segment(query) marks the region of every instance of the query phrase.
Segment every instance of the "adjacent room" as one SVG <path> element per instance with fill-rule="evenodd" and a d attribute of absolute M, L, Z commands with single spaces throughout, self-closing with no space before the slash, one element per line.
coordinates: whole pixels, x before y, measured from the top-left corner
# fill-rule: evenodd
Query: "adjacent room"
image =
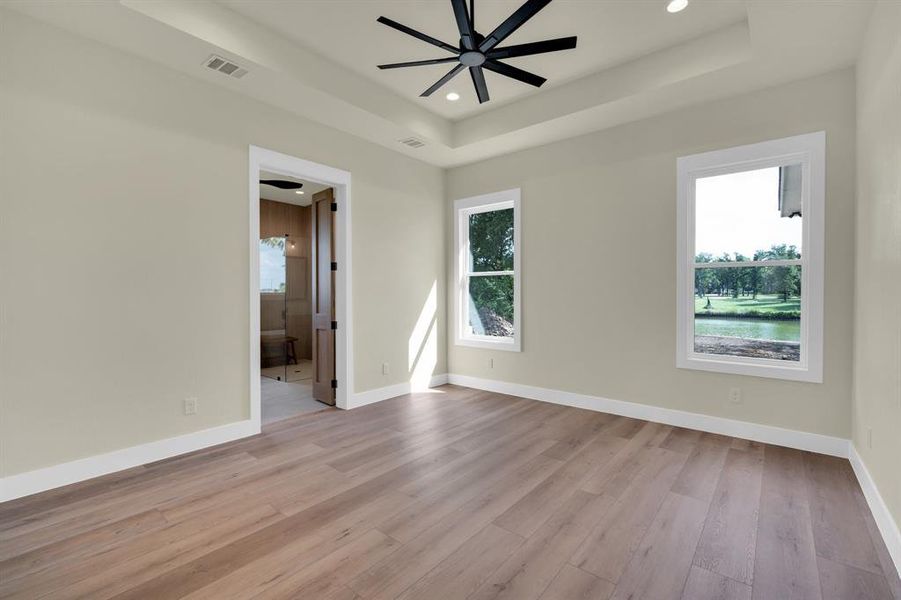
<path fill-rule="evenodd" d="M 594 600 L 901 600 L 901 0 L 0 0 L 0 599 Z"/>
<path fill-rule="evenodd" d="M 328 381 L 334 380 L 334 347 L 331 343 L 323 352 L 318 348 L 323 328 L 319 327 L 319 338 L 314 327 L 314 316 L 326 316 L 330 329 L 334 307 L 331 240 L 333 191 L 329 186 L 261 171 L 259 211 L 259 292 L 261 412 L 263 424 L 334 405 L 334 394 L 330 388 L 324 391 L 313 384 L 318 362 L 323 362 L 322 369 L 329 372 Z M 318 295 L 326 296 L 325 311 L 314 310 L 318 306 L 314 299 Z M 321 272 L 316 267 L 323 252 L 322 260 L 329 265 L 322 272 L 324 278 L 313 277 Z M 317 226 L 322 218 L 325 227 Z"/>

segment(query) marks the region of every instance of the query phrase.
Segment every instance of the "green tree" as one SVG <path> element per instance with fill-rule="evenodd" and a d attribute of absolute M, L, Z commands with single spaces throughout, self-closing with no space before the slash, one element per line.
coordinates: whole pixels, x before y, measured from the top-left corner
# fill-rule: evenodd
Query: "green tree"
<path fill-rule="evenodd" d="M 284 250 L 285 246 L 285 237 L 271 237 L 269 238 L 261 238 L 261 244 L 275 249 Z"/>
<path fill-rule="evenodd" d="M 764 274 L 765 281 L 771 292 L 781 294 L 784 302 L 794 295 L 801 295 L 801 268 L 796 265 L 784 266 L 764 267 Z M 768 251 L 760 251 L 761 260 L 789 260 L 802 258 L 795 245 L 773 245 Z"/>
<path fill-rule="evenodd" d="M 756 298 L 756 290 L 753 289 L 754 273 L 755 269 L 752 267 L 742 267 L 737 269 L 736 277 L 738 290 L 743 295 L 753 294 Z M 736 262 L 744 262 L 749 260 L 748 258 L 739 253 L 735 253 L 735 258 Z M 736 293 L 734 297 L 738 297 Z"/>
<path fill-rule="evenodd" d="M 706 296 L 710 291 L 716 289 L 719 282 L 714 269 L 708 268 L 695 268 L 695 289 L 698 296 L 702 298 Z M 708 253 L 700 253 L 695 258 L 695 263 L 708 263 L 713 261 L 713 256 Z"/>
<path fill-rule="evenodd" d="M 473 271 L 508 271 L 513 269 L 514 240 L 513 209 L 495 211 L 472 214 L 469 218 L 469 243 Z"/>
<path fill-rule="evenodd" d="M 762 274 L 760 268 L 753 267 L 748 269 L 749 273 L 748 278 L 748 288 L 755 301 L 762 285 Z"/>
<path fill-rule="evenodd" d="M 514 220 L 513 208 L 469 215 L 469 245 L 472 272 L 512 271 L 514 255 Z M 514 318 L 513 309 L 513 277 L 508 275 L 498 276 L 478 276 L 470 278 L 469 289 L 470 298 L 488 335 L 503 335 L 508 326 L 512 326 Z"/>
<path fill-rule="evenodd" d="M 721 288 L 720 295 L 730 295 L 737 299 L 740 285 L 739 270 L 729 267 L 718 269 L 717 273 Z M 732 257 L 727 253 L 725 253 L 716 260 L 719 262 L 734 262 Z"/>

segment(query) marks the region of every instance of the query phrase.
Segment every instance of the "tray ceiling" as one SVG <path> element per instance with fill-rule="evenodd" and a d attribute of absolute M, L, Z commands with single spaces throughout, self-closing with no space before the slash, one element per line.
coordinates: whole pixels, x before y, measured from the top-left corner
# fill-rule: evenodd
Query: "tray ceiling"
<path fill-rule="evenodd" d="M 540 90 L 488 73 L 492 101 L 479 106 L 467 76 L 427 100 L 418 95 L 441 75 L 444 66 L 378 71 L 378 63 L 438 57 L 441 51 L 375 23 L 380 14 L 455 44 L 455 22 L 450 2 L 443 0 L 311 0 L 294 2 L 262 0 L 181 1 L 177 0 L 129 0 L 83 3 L 36 0 L 3 5 L 223 87 L 438 166 L 460 165 L 595 131 L 691 105 L 749 92 L 853 65 L 874 3 L 869 0 L 693 0 L 681 14 L 667 14 L 664 0 L 555 0 L 508 40 L 512 44 L 570 35 L 580 37 L 575 50 L 509 60 L 512 64 L 549 78 Z M 486 32 L 521 4 L 520 0 L 477 0 L 476 22 Z M 239 80 L 210 69 L 204 65 L 213 53 L 248 70 Z M 462 95 L 457 103 L 448 102 L 443 94 L 452 90 Z M 415 148 L 399 142 L 412 138 L 422 141 Z"/>
<path fill-rule="evenodd" d="M 301 45 L 444 117 L 456 119 L 493 108 L 506 102 L 542 91 L 745 20 L 746 10 L 741 0 L 698 1 L 688 10 L 678 14 L 667 14 L 664 1 L 615 0 L 611 1 L 555 0 L 506 40 L 503 46 L 571 35 L 579 37 L 577 49 L 538 56 L 508 59 L 508 63 L 548 78 L 540 90 L 489 72 L 485 74 L 493 100 L 480 108 L 468 77 L 460 77 L 429 98 L 419 98 L 420 93 L 450 69 L 445 65 L 378 71 L 376 64 L 444 57 L 448 53 L 375 23 L 378 16 L 383 15 L 454 45 L 459 39 L 450 2 L 442 0 L 397 0 L 382 2 L 370 0 L 317 0 L 291 3 L 253 0 L 220 0 L 222 4 L 258 23 L 277 31 Z M 490 31 L 522 4 L 522 0 L 476 0 L 476 27 L 481 32 Z M 458 102 L 447 102 L 444 93 L 454 90 L 462 96 Z"/>

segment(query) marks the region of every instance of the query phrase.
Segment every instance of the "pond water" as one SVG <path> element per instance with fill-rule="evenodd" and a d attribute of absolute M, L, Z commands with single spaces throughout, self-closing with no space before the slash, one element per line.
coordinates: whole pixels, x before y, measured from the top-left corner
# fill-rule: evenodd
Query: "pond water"
<path fill-rule="evenodd" d="M 706 318 L 695 318 L 695 334 L 703 336 L 724 336 L 766 340 L 789 341 L 800 342 L 800 319 L 792 320 L 737 319 Z"/>

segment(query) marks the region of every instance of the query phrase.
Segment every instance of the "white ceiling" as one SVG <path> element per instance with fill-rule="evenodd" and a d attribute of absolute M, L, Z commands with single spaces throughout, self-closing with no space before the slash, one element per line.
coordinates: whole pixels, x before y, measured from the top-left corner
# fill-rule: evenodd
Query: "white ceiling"
<path fill-rule="evenodd" d="M 295 190 L 285 190 L 273 186 L 261 184 L 259 187 L 260 191 L 260 198 L 285 203 L 306 206 L 311 204 L 313 195 L 321 191 L 328 189 L 330 186 L 313 182 L 307 180 L 265 171 L 260 171 L 260 179 L 273 180 L 283 180 L 301 183 L 303 194 L 297 194 Z"/>
<path fill-rule="evenodd" d="M 609 127 L 687 106 L 761 89 L 854 64 L 873 4 L 872 0 L 691 0 L 687 9 L 675 15 L 665 12 L 665 0 L 555 0 L 512 36 L 508 44 L 572 35 L 579 36 L 578 49 L 509 61 L 549 79 L 540 90 L 487 73 L 492 100 L 479 107 L 465 73 L 432 98 L 420 99 L 419 93 L 446 71 L 445 65 L 379 72 L 378 63 L 438 57 L 444 52 L 374 21 L 380 14 L 455 44 L 453 13 L 447 0 L 197 0 L 124 0 L 83 3 L 31 0 L 3 5 L 253 98 L 438 166 L 460 165 Z M 521 0 L 477 0 L 476 22 L 484 34 L 519 6 Z M 201 66 L 211 53 L 221 54 L 250 71 L 239 81 Z M 412 136 L 423 140 L 426 146 L 412 150 L 398 141 Z M 452 89 L 463 95 L 457 104 L 444 100 L 444 93 Z"/>
<path fill-rule="evenodd" d="M 281 33 L 298 44 L 357 73 L 442 116 L 455 119 L 480 111 L 469 76 L 464 72 L 429 98 L 419 98 L 419 94 L 446 73 L 452 65 L 437 65 L 380 71 L 377 64 L 446 57 L 447 52 L 375 22 L 382 15 L 456 46 L 459 38 L 450 2 L 443 0 L 395 0 L 383 2 L 368 0 L 310 0 L 299 2 L 256 0 L 218 0 L 223 4 L 256 22 Z M 668 14 L 661 0 L 555 0 L 498 47 L 573 35 L 579 36 L 577 49 L 542 55 L 509 59 L 505 62 L 547 78 L 544 90 L 747 19 L 742 0 L 696 0 L 690 9 L 678 14 Z M 476 29 L 486 35 L 521 5 L 523 0 L 476 0 Z M 482 111 L 520 97 L 539 92 L 537 88 L 485 71 L 492 100 L 481 107 Z M 445 93 L 454 90 L 462 96 L 456 103 L 445 100 Z"/>

